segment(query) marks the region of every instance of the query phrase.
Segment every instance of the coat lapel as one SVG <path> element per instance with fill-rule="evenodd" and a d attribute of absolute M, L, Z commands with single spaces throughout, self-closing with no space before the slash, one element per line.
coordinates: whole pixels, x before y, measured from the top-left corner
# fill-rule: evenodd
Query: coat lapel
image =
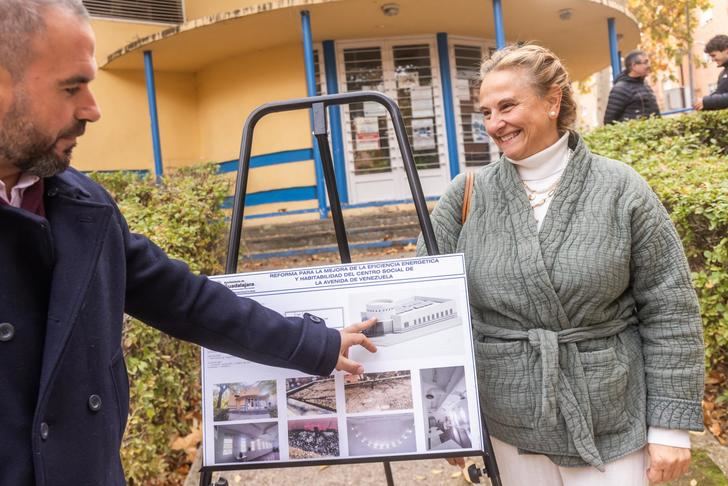
<path fill-rule="evenodd" d="M 39 397 L 43 397 L 71 333 L 96 267 L 112 212 L 112 206 L 91 202 L 84 191 L 67 183 L 59 176 L 47 180 L 46 211 L 54 243 L 56 259 L 52 277 L 47 326 L 42 365 Z"/>
<path fill-rule="evenodd" d="M 544 256 L 555 252 L 559 245 L 575 205 L 588 168 L 588 160 L 586 148 L 577 135 L 572 134 L 568 143 L 574 151 L 572 159 L 566 168 L 539 232 L 530 204 L 515 167 L 505 159 L 502 160 L 503 169 L 500 173 L 499 181 L 507 201 L 509 223 L 516 238 L 519 260 L 519 269 L 524 279 L 531 284 L 526 287 L 534 321 L 529 325 L 533 328 L 543 328 L 556 331 L 572 328 L 571 323 L 561 303 L 550 276 L 552 259 Z"/>

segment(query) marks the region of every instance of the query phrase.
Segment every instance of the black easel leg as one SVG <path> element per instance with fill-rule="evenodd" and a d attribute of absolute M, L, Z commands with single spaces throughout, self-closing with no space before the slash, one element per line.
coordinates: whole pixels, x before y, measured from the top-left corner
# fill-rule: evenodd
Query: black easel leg
<path fill-rule="evenodd" d="M 483 458 L 486 471 L 491 482 L 492 486 L 502 486 L 497 463 L 490 435 L 489 436 L 486 420 L 484 415 L 482 415 L 482 427 L 484 442 L 484 451 Z"/>
<path fill-rule="evenodd" d="M 384 466 L 385 474 L 387 482 L 387 486 L 394 486 L 393 476 L 392 474 L 391 465 L 389 461 L 385 461 L 383 464 Z"/>
<path fill-rule="evenodd" d="M 200 473 L 200 486 L 211 486 L 212 478 L 212 471 L 204 470 L 203 469 Z"/>

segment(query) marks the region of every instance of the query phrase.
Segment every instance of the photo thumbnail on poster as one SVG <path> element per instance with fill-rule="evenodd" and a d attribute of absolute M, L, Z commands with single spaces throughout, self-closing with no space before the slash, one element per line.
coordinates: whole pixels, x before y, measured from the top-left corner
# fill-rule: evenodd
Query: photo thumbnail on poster
<path fill-rule="evenodd" d="M 420 370 L 420 375 L 422 395 L 423 415 L 425 421 L 426 441 L 427 450 L 468 449 L 472 447 L 470 422 L 466 386 L 465 371 L 463 366 L 433 368 Z"/>
<path fill-rule="evenodd" d="M 344 380 L 344 388 L 347 413 L 359 413 L 379 411 L 400 410 L 412 409 L 413 405 L 412 398 L 412 386 L 410 370 L 394 371 L 372 373 L 366 373 L 359 375 L 345 375 Z"/>
<path fill-rule="evenodd" d="M 274 418 L 278 418 L 276 380 L 263 380 L 251 382 L 223 383 L 213 385 L 212 390 L 213 418 L 215 422 Z"/>
<path fill-rule="evenodd" d="M 335 376 L 321 377 L 308 377 L 287 378 L 286 383 L 287 411 L 289 416 L 298 416 L 319 415 L 336 413 L 336 395 Z"/>
<path fill-rule="evenodd" d="M 351 417 L 347 418 L 348 446 L 350 456 L 386 455 L 416 452 L 416 440 L 414 430 L 414 414 L 387 414 L 385 415 Z"/>
<path fill-rule="evenodd" d="M 214 433 L 215 462 L 219 464 L 224 463 L 234 463 L 276 461 L 280 459 L 278 431 L 278 422 L 259 422 L 257 423 L 215 425 Z"/>
<path fill-rule="evenodd" d="M 296 420 L 292 420 L 288 422 L 288 435 L 289 455 L 290 459 L 316 459 L 326 457 L 338 457 L 340 453 L 338 423 L 336 416 L 328 418 L 323 418 Z"/>

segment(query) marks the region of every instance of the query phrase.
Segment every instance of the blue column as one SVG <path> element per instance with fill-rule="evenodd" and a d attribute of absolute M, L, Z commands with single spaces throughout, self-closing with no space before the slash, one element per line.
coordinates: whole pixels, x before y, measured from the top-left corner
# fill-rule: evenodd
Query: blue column
<path fill-rule="evenodd" d="M 450 63 L 448 45 L 448 34 L 443 32 L 437 34 L 437 42 L 439 61 L 445 124 L 448 149 L 448 154 L 450 169 L 450 177 L 453 178 L 460 172 L 457 135 L 455 119 L 453 96 L 450 68 Z"/>
<path fill-rule="evenodd" d="M 343 136 L 341 128 L 341 119 L 340 108 L 337 104 L 329 107 L 330 130 L 335 173 L 337 181 L 337 189 L 342 203 L 348 203 L 348 190 L 346 178 L 346 167 L 344 149 Z M 333 40 L 328 40 L 323 42 L 323 50 L 326 79 L 327 94 L 335 94 L 339 92 L 337 74 L 337 67 L 335 51 L 335 44 Z"/>
<path fill-rule="evenodd" d="M 610 58 L 614 82 L 621 72 L 621 66 L 620 57 L 618 49 L 618 43 L 615 18 L 611 17 L 608 20 L 608 29 L 610 53 Z"/>
<path fill-rule="evenodd" d="M 496 48 L 499 49 L 506 47 L 506 42 L 504 30 L 504 26 L 502 8 L 501 0 L 492 0 L 493 8 L 493 13 L 495 26 L 496 42 Z"/>
<path fill-rule="evenodd" d="M 302 30 L 304 53 L 304 62 L 308 97 L 316 96 L 316 85 L 314 55 L 310 17 L 309 11 L 301 11 Z M 325 184 L 320 153 L 318 147 L 315 137 L 312 136 L 312 148 L 313 148 L 317 190 L 318 206 L 321 218 L 325 218 L 327 214 L 328 210 L 327 211 Z M 311 130 L 313 133 L 313 115 L 311 111 L 310 117 L 311 125 Z"/>
<path fill-rule="evenodd" d="M 147 49 L 144 53 L 145 76 L 151 127 L 155 170 L 155 174 L 158 180 L 163 174 L 163 162 L 161 150 L 161 141 L 159 131 L 159 126 L 157 108 L 155 83 L 153 63 L 152 52 Z"/>

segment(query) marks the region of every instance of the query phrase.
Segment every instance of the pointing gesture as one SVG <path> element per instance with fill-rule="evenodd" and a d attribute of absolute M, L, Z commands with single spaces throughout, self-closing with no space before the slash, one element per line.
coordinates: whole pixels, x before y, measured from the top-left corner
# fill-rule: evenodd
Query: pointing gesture
<path fill-rule="evenodd" d="M 377 348 L 362 332 L 373 325 L 377 322 L 376 317 L 363 322 L 350 325 L 341 330 L 341 345 L 340 354 L 335 369 L 353 374 L 362 374 L 364 370 L 363 366 L 359 363 L 348 358 L 349 348 L 355 345 L 360 345 L 372 353 L 376 352 Z"/>

